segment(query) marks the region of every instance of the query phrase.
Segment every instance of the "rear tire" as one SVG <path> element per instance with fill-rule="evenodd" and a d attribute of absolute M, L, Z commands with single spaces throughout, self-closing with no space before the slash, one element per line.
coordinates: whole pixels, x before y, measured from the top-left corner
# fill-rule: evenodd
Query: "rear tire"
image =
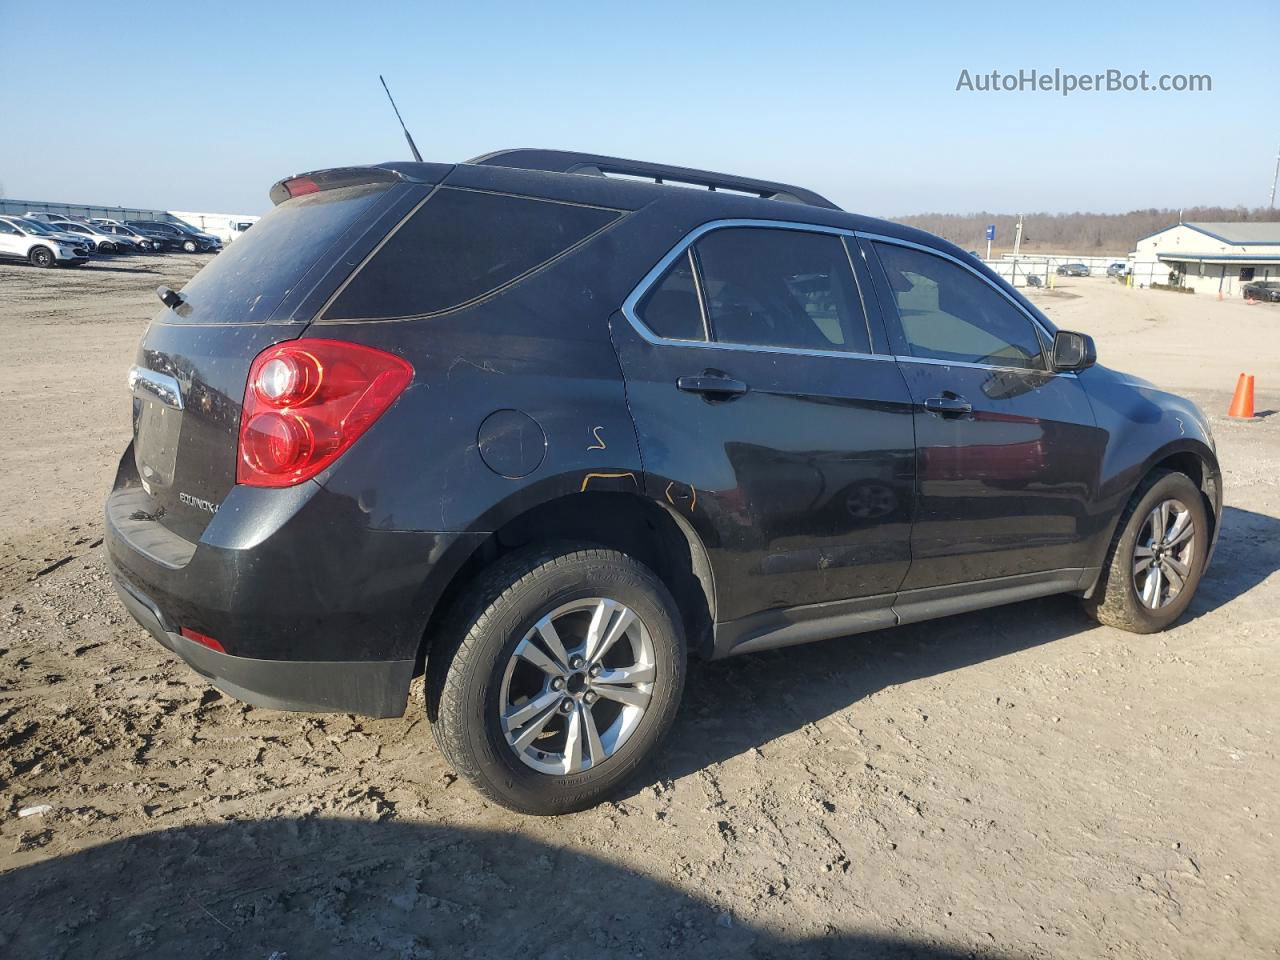
<path fill-rule="evenodd" d="M 1185 612 L 1193 597 L 1204 571 L 1210 539 L 1208 515 L 1201 491 L 1186 474 L 1162 470 L 1153 472 L 1136 491 L 1117 526 L 1097 588 L 1092 596 L 1084 601 L 1086 611 L 1100 623 L 1141 635 L 1165 630 Z M 1159 510 L 1165 511 L 1161 518 L 1156 518 Z"/>
<path fill-rule="evenodd" d="M 182 243 L 183 250 L 188 253 L 197 253 L 197 244 L 193 241 L 187 240 Z"/>
<path fill-rule="evenodd" d="M 642 769 L 672 726 L 685 681 L 686 641 L 669 591 L 650 569 L 621 552 L 580 544 L 550 544 L 513 552 L 482 573 L 450 612 L 427 659 L 426 700 L 434 736 L 449 763 L 480 792 L 502 806 L 520 812 L 547 816 L 586 809 L 609 797 Z"/>
<path fill-rule="evenodd" d="M 30 263 L 34 266 L 40 268 L 53 268 L 56 264 L 56 258 L 52 251 L 46 247 L 41 246 L 37 246 L 30 251 L 28 257 Z"/>

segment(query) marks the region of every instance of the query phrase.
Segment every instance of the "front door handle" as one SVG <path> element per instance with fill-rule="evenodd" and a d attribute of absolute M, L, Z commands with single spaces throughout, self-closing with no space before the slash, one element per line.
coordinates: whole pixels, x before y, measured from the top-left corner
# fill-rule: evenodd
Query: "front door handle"
<path fill-rule="evenodd" d="M 929 398 L 925 400 L 924 406 L 927 411 L 945 416 L 959 416 L 972 413 L 972 405 L 964 397 L 949 393 L 942 396 Z"/>
<path fill-rule="evenodd" d="M 745 394 L 748 390 L 747 384 L 741 381 L 716 372 L 708 371 L 699 376 L 680 376 L 676 383 L 678 389 L 682 391 L 703 394 L 708 396 L 725 398 Z"/>

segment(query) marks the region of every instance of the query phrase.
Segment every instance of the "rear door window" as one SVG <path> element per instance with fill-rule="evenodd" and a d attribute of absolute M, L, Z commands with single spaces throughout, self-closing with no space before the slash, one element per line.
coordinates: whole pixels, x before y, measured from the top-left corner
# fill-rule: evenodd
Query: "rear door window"
<path fill-rule="evenodd" d="M 387 240 L 339 294 L 322 319 L 380 319 L 430 315 L 455 308 L 485 296 L 525 276 L 614 222 L 622 214 L 611 209 L 454 188 L 440 188 Z M 246 236 L 259 232 L 259 225 Z"/>
<path fill-rule="evenodd" d="M 897 310 L 903 336 L 913 357 L 1029 369 L 1044 369 L 1043 346 L 1031 320 L 986 281 L 950 260 L 917 249 L 884 243 L 874 243 Z"/>
<path fill-rule="evenodd" d="M 641 319 L 657 336 L 669 339 L 693 341 L 706 340 L 706 329 L 692 262 L 692 253 L 686 249 L 671 265 L 662 278 L 645 296 L 637 309 Z"/>
<path fill-rule="evenodd" d="M 839 236 L 777 228 L 729 228 L 712 231 L 694 244 L 713 338 L 720 343 L 826 351 L 871 353 L 868 327 L 844 242 Z"/>

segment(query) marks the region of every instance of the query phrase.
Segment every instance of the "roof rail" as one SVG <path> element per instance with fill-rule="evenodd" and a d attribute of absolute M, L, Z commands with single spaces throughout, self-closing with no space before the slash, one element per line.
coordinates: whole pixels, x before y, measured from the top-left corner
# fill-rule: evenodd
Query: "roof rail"
<path fill-rule="evenodd" d="M 671 182 L 678 184 L 703 186 L 712 191 L 727 190 L 751 194 L 759 197 L 840 210 L 838 206 L 815 192 L 793 185 L 695 169 L 592 154 L 531 148 L 521 148 L 496 151 L 466 161 L 471 164 L 504 166 L 523 169 L 602 176 L 611 174 L 651 179 L 658 183 Z"/>

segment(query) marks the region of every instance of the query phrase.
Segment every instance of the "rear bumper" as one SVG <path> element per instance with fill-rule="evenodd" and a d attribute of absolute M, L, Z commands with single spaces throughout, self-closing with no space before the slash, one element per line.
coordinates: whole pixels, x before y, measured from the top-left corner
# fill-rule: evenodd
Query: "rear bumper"
<path fill-rule="evenodd" d="M 413 659 L 388 661 L 285 661 L 245 658 L 218 652 L 186 639 L 166 622 L 155 604 L 126 585 L 113 571 L 114 585 L 126 610 L 159 642 L 222 691 L 243 702 L 259 707 L 293 711 L 354 713 L 374 717 L 394 717 L 403 715 L 414 666 Z"/>
<path fill-rule="evenodd" d="M 130 449 L 123 458 L 116 486 L 106 505 L 105 544 L 111 573 L 126 609 L 161 643 L 226 692 L 249 703 L 276 708 L 386 716 L 402 714 L 428 620 L 445 587 L 484 535 L 383 529 L 372 525 L 369 512 L 311 482 L 275 491 L 235 486 L 195 543 L 168 530 L 141 501 Z M 225 654 L 192 642 L 180 634 L 184 627 L 218 640 Z"/>

